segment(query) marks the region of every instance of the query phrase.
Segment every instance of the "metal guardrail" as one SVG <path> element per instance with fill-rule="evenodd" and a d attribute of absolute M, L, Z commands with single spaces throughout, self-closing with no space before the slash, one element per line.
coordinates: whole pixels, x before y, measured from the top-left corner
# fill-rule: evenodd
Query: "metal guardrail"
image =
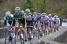
<path fill-rule="evenodd" d="M 1 27 L 0 30 L 3 29 L 7 28 L 9 27 Z"/>
<path fill-rule="evenodd" d="M 67 19 L 63 19 L 63 22 L 67 22 Z"/>
<path fill-rule="evenodd" d="M 3 27 L 4 25 L 4 20 L 0 19 L 0 27 Z"/>

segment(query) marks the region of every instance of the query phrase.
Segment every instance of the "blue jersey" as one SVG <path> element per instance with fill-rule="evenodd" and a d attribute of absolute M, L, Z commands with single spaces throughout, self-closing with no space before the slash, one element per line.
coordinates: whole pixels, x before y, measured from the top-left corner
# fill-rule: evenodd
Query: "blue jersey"
<path fill-rule="evenodd" d="M 51 26 L 53 23 L 53 21 L 51 17 L 48 21 L 48 26 Z"/>
<path fill-rule="evenodd" d="M 34 22 L 38 21 L 37 20 L 37 16 L 33 15 L 33 17 L 32 17 Z"/>
<path fill-rule="evenodd" d="M 55 17 L 53 19 L 54 24 L 55 23 L 60 23 L 60 19 Z"/>
<path fill-rule="evenodd" d="M 37 21 L 40 21 L 41 20 L 41 16 L 39 15 L 37 15 Z"/>

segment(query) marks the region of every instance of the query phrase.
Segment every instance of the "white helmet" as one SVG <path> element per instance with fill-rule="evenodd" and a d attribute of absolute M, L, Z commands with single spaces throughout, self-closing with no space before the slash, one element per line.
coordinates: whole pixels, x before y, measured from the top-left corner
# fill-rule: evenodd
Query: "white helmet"
<path fill-rule="evenodd" d="M 9 12 L 8 10 L 5 14 L 6 16 L 11 14 L 10 10 Z"/>
<path fill-rule="evenodd" d="M 45 13 L 40 14 L 43 16 L 44 16 L 47 14 Z"/>
<path fill-rule="evenodd" d="M 42 13 L 42 15 L 46 15 L 46 13 Z"/>
<path fill-rule="evenodd" d="M 20 7 L 16 7 L 15 10 L 20 10 Z"/>
<path fill-rule="evenodd" d="M 58 18 L 58 16 L 56 14 L 54 17 Z"/>
<path fill-rule="evenodd" d="M 48 16 L 53 16 L 50 14 L 48 14 Z"/>
<path fill-rule="evenodd" d="M 37 12 L 34 12 L 34 14 L 37 14 Z"/>
<path fill-rule="evenodd" d="M 24 11 L 29 12 L 30 12 L 30 9 L 27 9 Z"/>

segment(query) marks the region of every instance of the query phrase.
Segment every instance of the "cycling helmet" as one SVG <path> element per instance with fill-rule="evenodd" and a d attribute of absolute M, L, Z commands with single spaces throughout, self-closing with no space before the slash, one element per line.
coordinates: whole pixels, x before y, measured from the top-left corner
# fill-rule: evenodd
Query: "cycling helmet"
<path fill-rule="evenodd" d="M 26 9 L 25 12 L 30 12 L 30 9 Z"/>
<path fill-rule="evenodd" d="M 58 16 L 56 15 L 53 17 L 58 18 Z"/>
<path fill-rule="evenodd" d="M 50 14 L 48 14 L 48 16 L 53 16 Z"/>
<path fill-rule="evenodd" d="M 15 10 L 20 10 L 20 7 L 16 7 Z"/>
<path fill-rule="evenodd" d="M 8 11 L 4 14 L 7 16 L 8 16 L 12 13 L 9 11 Z"/>

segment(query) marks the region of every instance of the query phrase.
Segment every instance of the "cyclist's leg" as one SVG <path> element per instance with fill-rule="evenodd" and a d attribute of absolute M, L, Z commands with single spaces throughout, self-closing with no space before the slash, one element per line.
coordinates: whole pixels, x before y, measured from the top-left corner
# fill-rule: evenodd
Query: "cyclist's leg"
<path fill-rule="evenodd" d="M 54 32 L 54 23 L 52 21 L 52 32 Z"/>
<path fill-rule="evenodd" d="M 21 44 L 23 43 L 24 44 L 24 30 L 21 30 L 20 32 L 20 36 Z"/>
<path fill-rule="evenodd" d="M 45 36 L 46 33 L 45 24 L 43 24 L 43 33 Z"/>
<path fill-rule="evenodd" d="M 21 22 L 23 26 L 24 29 L 25 26 L 25 19 L 23 18 Z"/>
<path fill-rule="evenodd" d="M 42 35 L 41 30 L 42 32 L 41 25 L 39 24 L 37 25 L 38 33 L 38 39 L 40 39 L 41 35 Z"/>
<path fill-rule="evenodd" d="M 56 32 L 56 24 L 54 24 L 54 32 Z"/>
<path fill-rule="evenodd" d="M 53 22 L 51 22 L 51 32 L 53 32 Z"/>
<path fill-rule="evenodd" d="M 31 25 L 30 30 L 33 31 L 33 20 L 30 20 L 30 27 Z"/>
<path fill-rule="evenodd" d="M 59 24 L 57 22 L 56 26 L 58 32 L 59 30 Z"/>
<path fill-rule="evenodd" d="M 48 26 L 48 30 L 47 34 L 51 33 L 50 32 L 50 26 Z"/>
<path fill-rule="evenodd" d="M 15 26 L 16 38 L 19 39 L 19 33 L 20 27 L 19 29 L 20 24 L 19 26 L 19 21 L 20 20 L 16 21 Z"/>
<path fill-rule="evenodd" d="M 45 33 L 45 29 L 43 23 L 41 26 L 43 37 Z"/>
<path fill-rule="evenodd" d="M 44 32 L 47 36 L 48 30 L 48 22 L 45 23 L 44 21 Z"/>
<path fill-rule="evenodd" d="M 14 19 L 12 25 L 14 27 L 16 23 L 16 21 Z"/>
<path fill-rule="evenodd" d="M 52 29 L 51 28 L 51 24 L 49 22 L 48 27 L 48 34 L 51 33 Z"/>

